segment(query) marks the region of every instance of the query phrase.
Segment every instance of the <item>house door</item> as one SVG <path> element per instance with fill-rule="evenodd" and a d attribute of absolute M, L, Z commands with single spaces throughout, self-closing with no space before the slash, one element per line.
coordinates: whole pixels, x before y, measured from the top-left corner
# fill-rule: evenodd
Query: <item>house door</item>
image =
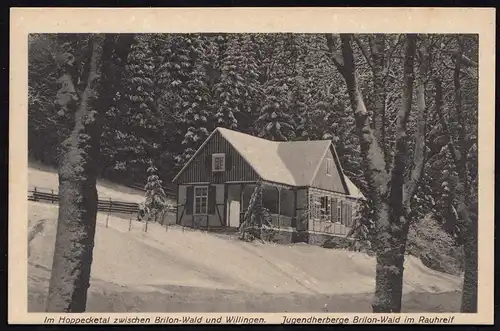
<path fill-rule="evenodd" d="M 229 203 L 229 213 L 228 217 L 229 221 L 229 227 L 235 227 L 235 228 L 239 227 L 240 223 L 240 202 L 237 200 L 230 200 Z"/>

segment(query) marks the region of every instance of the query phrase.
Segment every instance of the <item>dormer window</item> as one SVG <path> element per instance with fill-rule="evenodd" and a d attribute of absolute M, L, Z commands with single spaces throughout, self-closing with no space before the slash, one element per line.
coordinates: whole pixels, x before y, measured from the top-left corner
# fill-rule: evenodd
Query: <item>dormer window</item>
<path fill-rule="evenodd" d="M 215 172 L 220 172 L 225 171 L 225 154 L 223 153 L 215 153 L 217 154 L 212 154 L 212 171 Z"/>
<path fill-rule="evenodd" d="M 331 158 L 327 158 L 326 161 L 326 175 L 331 176 L 332 174 L 333 160 Z"/>

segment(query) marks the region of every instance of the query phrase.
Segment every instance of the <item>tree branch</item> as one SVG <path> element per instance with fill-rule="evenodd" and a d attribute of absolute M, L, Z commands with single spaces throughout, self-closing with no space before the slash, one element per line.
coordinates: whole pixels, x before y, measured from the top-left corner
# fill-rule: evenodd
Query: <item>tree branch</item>
<path fill-rule="evenodd" d="M 373 71 L 373 65 L 369 50 L 368 49 L 362 42 L 357 35 L 353 35 L 353 38 L 356 43 L 360 49 L 367 63 Z"/>
<path fill-rule="evenodd" d="M 373 74 L 373 114 L 374 134 L 379 143 L 382 148 L 386 165 L 386 170 L 389 171 L 390 159 L 389 154 L 385 147 L 386 137 L 386 81 L 384 75 L 385 63 L 385 59 L 384 55 L 386 42 L 385 35 L 381 34 L 376 34 L 375 37 L 370 38 L 371 56 L 371 66 Z"/>
<path fill-rule="evenodd" d="M 459 172 L 463 174 L 464 190 L 467 191 L 467 181 L 466 177 L 467 169 L 467 145 L 465 141 L 466 139 L 466 122 L 463 117 L 462 110 L 462 104 L 461 83 L 460 79 L 461 67 L 461 62 L 457 60 L 455 64 L 454 77 L 454 94 L 455 108 L 456 114 L 458 121 L 458 145 L 460 149 L 461 158 L 459 164 L 456 165 L 459 167 Z M 460 52 L 462 49 L 462 42 L 460 36 L 457 36 L 457 43 L 458 41 Z"/>
<path fill-rule="evenodd" d="M 390 70 L 392 62 L 391 60 L 395 51 L 399 45 L 402 39 L 402 34 L 398 35 L 397 40 L 392 47 L 389 54 L 388 55 L 385 59 L 384 72 L 384 76 L 389 76 L 390 74 Z"/>
<path fill-rule="evenodd" d="M 428 70 L 428 61 L 429 57 L 427 45 L 425 44 L 426 40 L 424 40 L 419 52 L 420 58 L 418 84 L 417 87 L 417 105 L 418 109 L 417 128 L 415 135 L 415 147 L 413 155 L 413 166 L 406 184 L 404 192 L 403 201 L 405 208 L 409 208 L 411 199 L 416 191 L 417 185 L 422 175 L 424 167 L 425 141 L 426 113 L 425 94 Z"/>
<path fill-rule="evenodd" d="M 337 68 L 337 69 L 343 76 L 344 66 L 343 59 L 339 53 L 336 49 L 336 44 L 334 38 L 332 34 L 325 34 L 325 35 L 327 42 L 328 49 L 331 55 L 331 58 Z"/>
<path fill-rule="evenodd" d="M 435 99 L 436 99 L 435 105 L 443 131 L 448 139 L 448 147 L 453 160 L 455 164 L 459 164 L 461 157 L 459 152 L 455 147 L 450 131 L 448 127 L 447 120 L 443 112 L 443 103 L 442 84 L 440 79 L 436 78 L 434 80 L 436 91 Z"/>
<path fill-rule="evenodd" d="M 346 83 L 352 109 L 353 109 L 362 151 L 365 173 L 372 198 L 378 199 L 382 196 L 385 196 L 387 192 L 388 175 L 386 169 L 386 165 L 383 150 L 376 138 L 372 128 L 364 100 L 357 81 L 356 74 L 356 69 L 351 42 L 353 36 L 346 34 L 340 35 L 342 53 L 344 66 L 342 71 L 340 71 Z"/>
<path fill-rule="evenodd" d="M 474 61 L 462 54 L 458 52 L 452 52 L 452 54 L 458 61 L 467 66 L 475 68 L 478 68 L 478 63 Z"/>
<path fill-rule="evenodd" d="M 416 35 L 411 34 L 406 36 L 405 47 L 405 57 L 403 73 L 403 81 L 402 102 L 397 114 L 395 150 L 394 164 L 392 169 L 391 190 L 392 212 L 397 214 L 393 217 L 403 216 L 404 192 L 403 188 L 405 183 L 404 173 L 405 169 L 407 154 L 407 123 L 411 110 L 413 90 L 414 72 L 414 64 L 416 48 Z"/>
<path fill-rule="evenodd" d="M 396 140 L 406 135 L 406 126 L 407 122 L 411 109 L 412 94 L 413 90 L 414 73 L 413 68 L 415 55 L 416 43 L 416 35 L 408 35 L 405 47 L 406 49 L 406 53 L 404 67 L 403 89 L 402 102 L 397 114 Z"/>

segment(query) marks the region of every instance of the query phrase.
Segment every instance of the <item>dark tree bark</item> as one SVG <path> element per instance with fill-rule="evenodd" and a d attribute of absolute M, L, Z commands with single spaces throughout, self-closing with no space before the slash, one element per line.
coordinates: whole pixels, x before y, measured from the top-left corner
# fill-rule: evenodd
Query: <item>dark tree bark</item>
<path fill-rule="evenodd" d="M 461 237 L 464 247 L 464 252 L 465 268 L 462 295 L 461 313 L 477 313 L 477 308 L 478 254 L 478 223 L 477 215 L 471 212 L 468 201 L 469 183 L 467 173 L 467 151 L 465 147 L 465 123 L 462 117 L 461 87 L 460 78 L 460 67 L 465 62 L 457 60 L 454 75 L 455 108 L 460 124 L 458 143 L 459 147 L 456 146 L 451 133 L 448 127 L 448 122 L 443 111 L 443 98 L 441 82 L 439 79 L 435 79 L 437 99 L 437 109 L 441 125 L 444 133 L 448 140 L 448 148 L 458 173 L 458 182 L 455 188 L 455 192 L 457 204 L 457 211 L 459 218 L 459 225 Z M 460 53 L 455 57 L 461 59 Z"/>
<path fill-rule="evenodd" d="M 410 224 L 413 221 L 409 215 L 411 214 L 411 200 L 416 192 L 417 186 L 423 173 L 424 163 L 425 144 L 426 110 L 425 97 L 426 83 L 428 72 L 428 57 L 426 40 L 424 36 L 419 51 L 420 62 L 417 89 L 417 106 L 418 110 L 417 117 L 417 129 L 415 133 L 415 145 L 413 153 L 413 165 L 408 175 L 404 180 L 402 191 L 397 191 L 402 193 L 402 199 L 397 196 L 392 196 L 391 199 L 395 202 L 400 213 L 400 228 L 398 266 L 400 272 L 395 275 L 395 290 L 393 296 L 392 310 L 397 312 L 401 312 L 401 304 L 403 283 L 404 261 L 404 257 L 406 253 L 406 245 Z M 405 71 L 405 78 L 413 76 L 413 70 L 408 67 Z M 414 84 L 410 78 L 405 83 L 405 89 L 410 90 L 409 86 Z M 411 102 L 411 93 L 408 92 L 405 97 L 407 98 L 406 102 Z M 406 150 L 406 143 L 402 141 L 405 145 L 402 149 Z M 409 113 L 410 109 L 405 109 Z M 408 103 L 406 107 L 410 107 Z M 410 51 L 414 54 L 416 52 Z M 404 162 L 402 166 L 404 168 Z"/>
<path fill-rule="evenodd" d="M 87 295 L 89 284 L 96 223 L 97 205 L 96 177 L 97 171 L 97 159 L 99 151 L 100 127 L 100 120 L 101 114 L 92 108 L 92 102 L 96 95 L 96 86 L 101 73 L 100 66 L 103 49 L 104 35 L 92 35 L 89 41 L 90 48 L 85 85 L 82 91 L 78 93 L 78 98 L 75 115 L 75 124 L 69 138 L 63 143 L 64 153 L 60 164 L 59 175 L 59 193 L 60 199 L 56 241 L 46 311 L 51 312 L 84 312 L 86 307 Z M 66 64 L 63 68 L 70 82 L 75 82 L 77 78 Z"/>
<path fill-rule="evenodd" d="M 469 191 L 469 185 L 467 163 L 466 124 L 462 112 L 462 101 L 460 76 L 461 72 L 461 65 L 464 57 L 462 51 L 461 38 L 457 37 L 460 49 L 456 62 L 454 74 L 455 107 L 459 124 L 459 136 L 458 143 L 460 147 L 460 151 L 455 160 L 456 165 L 459 175 L 459 183 L 456 189 L 458 196 L 458 205 L 457 211 L 460 216 L 464 246 L 465 269 L 462 296 L 461 312 L 466 313 L 477 313 L 477 296 L 478 238 L 477 219 L 472 217 L 469 206 L 467 202 L 467 196 Z M 473 65 L 467 62 L 466 62 L 467 65 Z"/>
<path fill-rule="evenodd" d="M 477 313 L 478 297 L 477 292 L 478 284 L 478 238 L 477 217 L 473 217 L 468 211 L 467 207 L 463 202 L 458 205 L 458 212 L 462 220 L 465 224 L 462 226 L 464 245 L 465 268 L 462 292 L 461 313 Z"/>

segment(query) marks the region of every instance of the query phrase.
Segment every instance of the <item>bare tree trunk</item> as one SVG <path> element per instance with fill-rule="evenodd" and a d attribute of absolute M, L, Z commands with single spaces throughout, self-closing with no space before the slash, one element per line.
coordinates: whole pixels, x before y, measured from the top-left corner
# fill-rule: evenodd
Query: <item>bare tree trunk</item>
<path fill-rule="evenodd" d="M 95 95 L 95 85 L 100 73 L 100 63 L 103 50 L 103 35 L 94 35 L 89 41 L 91 49 L 89 70 L 87 83 L 80 97 L 75 116 L 75 125 L 70 137 L 63 143 L 65 151 L 61 161 L 59 172 L 59 192 L 60 200 L 56 241 L 46 309 L 47 312 L 84 312 L 86 307 L 87 295 L 89 284 L 96 223 L 97 205 L 96 175 L 100 133 L 98 120 L 99 114 L 92 109 L 91 102 Z"/>
<path fill-rule="evenodd" d="M 439 79 L 435 79 L 436 91 L 437 96 L 436 99 L 437 105 L 436 107 L 443 130 L 448 139 L 448 148 L 457 169 L 459 179 L 455 191 L 456 196 L 458 201 L 457 206 L 457 210 L 459 217 L 459 223 L 460 231 L 464 245 L 464 250 L 465 270 L 462 294 L 462 299 L 461 312 L 468 313 L 473 313 L 477 312 L 477 285 L 478 263 L 478 240 L 477 217 L 471 213 L 467 200 L 467 172 L 465 159 L 466 155 L 464 150 L 459 151 L 454 142 L 442 109 L 443 103 L 442 87 Z M 455 76 L 455 93 L 459 93 L 460 85 L 457 76 Z M 461 111 L 460 98 L 455 100 L 458 113 Z M 460 129 L 462 135 L 465 132 Z"/>
<path fill-rule="evenodd" d="M 459 205 L 459 212 L 463 220 L 466 224 L 463 226 L 464 236 L 464 252 L 465 268 L 462 293 L 461 313 L 477 313 L 478 298 L 477 294 L 478 272 L 478 259 L 477 255 L 478 247 L 478 239 L 477 218 L 471 217 L 468 214 L 466 210 L 462 210 Z M 463 209 L 465 206 L 461 205 Z"/>
<path fill-rule="evenodd" d="M 384 150 L 385 146 L 381 145 L 383 122 L 383 114 L 386 109 L 377 109 L 376 124 L 372 130 L 365 103 L 357 82 L 355 65 L 351 43 L 352 35 L 340 35 L 341 42 L 342 58 L 337 55 L 334 49 L 335 43 L 331 35 L 327 35 L 327 44 L 332 54 L 333 61 L 345 80 L 352 108 L 354 112 L 363 158 L 364 171 L 368 186 L 368 192 L 376 210 L 375 220 L 376 228 L 376 236 L 374 240 L 374 247 L 377 257 L 375 297 L 372 306 L 374 312 L 401 312 L 401 301 L 404 257 L 408 227 L 408 223 L 405 217 L 403 195 L 405 180 L 404 172 L 407 155 L 407 145 L 406 126 L 411 107 L 413 88 L 413 68 L 416 49 L 416 35 L 407 35 L 403 95 L 402 105 L 398 113 L 398 117 L 396 137 L 396 154 L 390 176 L 387 172 L 388 167 Z M 375 85 L 379 98 L 385 94 L 383 81 L 378 81 Z M 377 39 L 377 43 L 372 43 L 372 51 L 378 52 L 383 42 Z M 374 60 L 381 66 L 380 54 L 376 54 Z M 378 107 L 385 108 L 379 99 Z M 384 75 L 378 75 L 377 79 L 382 80 Z M 374 61 L 369 64 L 374 68 Z"/>
<path fill-rule="evenodd" d="M 385 46 L 386 42 L 384 34 L 376 34 L 371 42 L 371 58 L 374 83 L 373 85 L 374 91 L 374 98 L 373 102 L 374 110 L 374 116 L 373 117 L 375 134 L 378 141 L 382 148 L 386 162 L 386 166 L 390 164 L 389 155 L 386 149 L 386 136 L 385 138 L 386 130 L 385 126 L 386 124 L 386 95 L 385 70 Z"/>
<path fill-rule="evenodd" d="M 395 290 L 395 278 L 398 271 L 396 250 L 393 247 L 393 240 L 392 235 L 389 231 L 390 221 L 390 208 L 389 203 L 386 202 L 377 204 L 377 237 L 374 246 L 376 254 L 376 268 L 375 291 L 372 306 L 374 313 L 388 312 L 392 312 L 393 298 Z"/>
<path fill-rule="evenodd" d="M 466 125 L 462 112 L 462 103 L 461 82 L 460 78 L 461 72 L 461 66 L 463 59 L 463 44 L 460 36 L 457 36 L 457 41 L 459 45 L 459 52 L 456 59 L 454 74 L 454 80 L 455 108 L 457 117 L 459 122 L 458 139 L 459 152 L 455 160 L 457 169 L 459 174 L 459 183 L 456 188 L 458 196 L 458 213 L 461 219 L 461 227 L 464 245 L 464 251 L 465 269 L 462 294 L 461 312 L 468 313 L 477 313 L 477 295 L 478 241 L 477 218 L 471 217 L 467 196 L 470 191 L 469 186 L 467 162 Z M 468 66 L 473 64 L 466 63 Z"/>
<path fill-rule="evenodd" d="M 404 258 L 406 251 L 406 244 L 411 220 L 409 215 L 411 210 L 410 206 L 411 200 L 415 193 L 419 181 L 423 173 L 424 163 L 425 139 L 425 129 L 426 123 L 425 116 L 426 112 L 425 95 L 426 83 L 428 71 L 428 57 L 425 37 L 419 50 L 420 60 L 417 90 L 417 106 L 418 110 L 417 123 L 417 129 L 415 135 L 415 147 L 413 153 L 413 165 L 409 174 L 408 178 L 405 178 L 402 192 L 402 199 L 395 195 L 400 213 L 400 231 L 398 237 L 399 254 L 397 258 L 398 267 L 400 271 L 395 277 L 395 289 L 393 296 L 392 308 L 393 312 L 400 312 L 402 307 L 401 304 L 403 284 L 404 266 Z M 405 111 L 409 114 L 412 94 L 411 92 L 413 83 L 413 68 L 413 64 L 407 63 L 409 67 L 405 69 L 405 84 L 404 88 L 407 92 L 404 97 L 407 104 Z M 399 167 L 404 168 L 404 158 L 401 165 L 398 160 L 394 163 Z M 403 155 L 409 156 L 406 152 Z M 409 52 L 414 54 L 414 50 Z M 406 145 L 402 148 L 406 149 Z"/>

